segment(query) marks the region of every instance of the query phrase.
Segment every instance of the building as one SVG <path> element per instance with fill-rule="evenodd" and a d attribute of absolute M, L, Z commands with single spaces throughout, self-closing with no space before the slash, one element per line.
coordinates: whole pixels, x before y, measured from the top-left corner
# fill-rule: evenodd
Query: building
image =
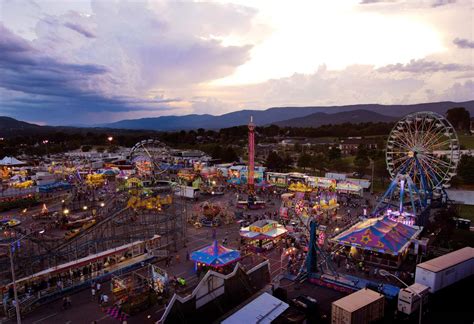
<path fill-rule="evenodd" d="M 289 148 L 287 149 L 294 148 L 296 144 L 302 147 L 310 148 L 318 146 L 327 146 L 331 147 L 337 145 L 337 141 L 335 139 L 322 137 L 323 138 L 305 138 L 296 137 L 292 138 L 286 138 L 280 141 L 279 145 L 283 148 Z"/>
<path fill-rule="evenodd" d="M 233 271 L 229 274 L 225 274 L 213 271 L 208 271 L 192 290 L 180 293 L 174 294 L 167 306 L 161 314 L 161 319 L 157 322 L 161 324 L 172 323 L 181 323 L 183 318 L 193 318 L 197 321 L 191 321 L 189 322 L 212 323 L 258 292 L 270 283 L 270 270 L 269 261 L 261 257 L 254 256 L 242 259 L 235 266 Z"/>
<path fill-rule="evenodd" d="M 370 150 L 374 149 L 374 150 L 378 148 L 378 143 L 373 139 L 369 139 L 363 138 L 357 137 L 359 138 L 349 138 L 341 140 L 339 145 L 339 149 L 340 149 L 342 154 L 347 155 L 353 155 L 357 153 L 358 148 L 362 145 L 366 147 L 366 148 Z"/>

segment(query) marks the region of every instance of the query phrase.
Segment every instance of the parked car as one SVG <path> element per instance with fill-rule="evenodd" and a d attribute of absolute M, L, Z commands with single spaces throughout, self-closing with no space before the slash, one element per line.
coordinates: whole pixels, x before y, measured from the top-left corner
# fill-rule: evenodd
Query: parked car
<path fill-rule="evenodd" d="M 317 312 L 318 308 L 318 301 L 314 298 L 307 295 L 301 295 L 291 300 L 292 304 L 298 309 L 303 311 L 306 313 L 313 313 Z"/>

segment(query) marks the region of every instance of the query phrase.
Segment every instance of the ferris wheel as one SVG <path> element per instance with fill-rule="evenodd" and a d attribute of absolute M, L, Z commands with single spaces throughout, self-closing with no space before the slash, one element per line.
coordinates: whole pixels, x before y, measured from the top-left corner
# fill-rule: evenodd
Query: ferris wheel
<path fill-rule="evenodd" d="M 167 170 L 162 168 L 162 163 L 167 161 L 169 157 L 169 151 L 168 147 L 159 141 L 155 139 L 146 139 L 148 140 L 143 140 L 135 144 L 130 151 L 129 157 L 131 161 L 135 166 L 139 174 L 145 176 L 149 176 L 153 178 L 165 172 Z"/>
<path fill-rule="evenodd" d="M 392 179 L 396 178 L 398 174 L 404 174 L 410 176 L 414 183 L 425 193 L 430 193 L 449 187 L 449 182 L 456 173 L 457 166 L 460 159 L 460 147 L 458 138 L 455 130 L 449 121 L 438 113 L 424 111 L 409 114 L 397 122 L 391 131 L 387 141 L 386 154 L 386 159 L 387 167 Z"/>

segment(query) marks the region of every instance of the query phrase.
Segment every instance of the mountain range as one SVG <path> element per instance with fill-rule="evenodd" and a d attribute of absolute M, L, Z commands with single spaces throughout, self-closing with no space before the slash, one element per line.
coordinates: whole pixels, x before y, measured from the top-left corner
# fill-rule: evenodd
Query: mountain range
<path fill-rule="evenodd" d="M 41 126 L 17 120 L 10 117 L 0 117 L 0 136 L 7 136 L 41 134 L 56 131 L 70 132 L 103 131 L 112 129 L 125 132 L 140 130 L 159 131 L 167 131 L 188 130 L 201 128 L 208 129 L 217 129 L 249 124 L 248 123 L 252 115 L 256 125 L 261 126 L 273 124 L 280 126 L 299 127 L 316 127 L 331 124 L 374 122 L 392 122 L 409 113 L 419 111 L 433 111 L 444 115 L 448 109 L 456 107 L 464 107 L 474 116 L 474 100 L 465 102 L 441 102 L 406 105 L 388 105 L 368 104 L 326 107 L 277 107 L 264 110 L 241 110 L 217 116 L 207 114 L 199 115 L 195 114 L 180 116 L 164 116 L 153 118 L 147 118 L 124 120 L 108 124 L 94 125 L 89 127 Z"/>
<path fill-rule="evenodd" d="M 249 124 L 248 123 L 252 115 L 256 125 L 260 126 L 274 124 L 282 126 L 305 127 L 317 127 L 324 124 L 339 124 L 347 122 L 359 123 L 364 122 L 385 122 L 395 120 L 409 113 L 419 111 L 433 111 L 443 114 L 449 109 L 455 107 L 464 107 L 474 115 L 474 100 L 465 102 L 441 102 L 404 105 L 390 105 L 368 104 L 339 106 L 289 107 L 277 107 L 264 110 L 241 110 L 217 116 L 207 114 L 199 115 L 195 114 L 182 116 L 164 116 L 153 118 L 145 118 L 125 120 L 107 124 L 95 125 L 100 127 L 130 129 L 144 129 L 162 131 L 185 130 L 202 128 L 207 129 L 217 129 Z"/>

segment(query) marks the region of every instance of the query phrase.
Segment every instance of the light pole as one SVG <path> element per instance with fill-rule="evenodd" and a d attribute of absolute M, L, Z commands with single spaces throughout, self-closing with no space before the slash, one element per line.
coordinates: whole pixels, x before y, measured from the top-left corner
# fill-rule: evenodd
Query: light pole
<path fill-rule="evenodd" d="M 374 165 L 375 163 L 373 159 L 371 158 L 369 158 L 371 166 L 371 180 L 370 193 L 373 194 L 374 180 Z"/>
<path fill-rule="evenodd" d="M 32 233 L 23 236 L 13 242 L 8 244 L 10 261 L 11 271 L 13 286 L 15 305 L 17 321 L 18 324 L 21 324 L 21 314 L 17 291 L 15 274 L 14 267 L 13 255 L 12 251 L 14 246 L 23 239 L 36 232 L 30 232 Z M 44 230 L 40 230 L 39 232 L 36 233 L 43 234 Z"/>
<path fill-rule="evenodd" d="M 394 278 L 404 285 L 404 286 L 408 288 L 410 286 L 407 284 L 398 277 L 387 271 L 383 269 L 380 269 L 378 273 L 384 277 L 390 276 Z M 411 290 L 414 294 L 418 296 L 420 301 L 419 316 L 419 324 L 423 323 L 422 322 L 422 312 L 423 298 L 420 294 L 413 290 Z"/>

